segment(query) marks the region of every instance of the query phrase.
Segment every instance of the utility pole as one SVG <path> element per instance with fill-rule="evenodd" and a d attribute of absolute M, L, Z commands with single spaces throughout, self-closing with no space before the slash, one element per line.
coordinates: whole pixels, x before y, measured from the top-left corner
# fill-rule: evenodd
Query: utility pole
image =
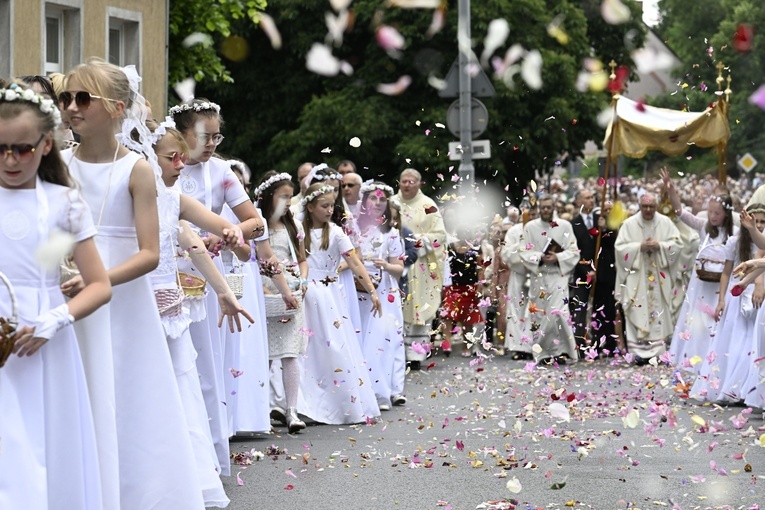
<path fill-rule="evenodd" d="M 475 169 L 473 164 L 472 143 L 472 91 L 471 78 L 469 70 L 472 51 L 471 40 L 470 0 L 458 0 L 458 29 L 459 71 L 460 142 L 462 153 L 458 171 L 461 178 L 459 186 L 461 194 L 465 194 L 464 191 L 473 188 L 474 184 Z"/>

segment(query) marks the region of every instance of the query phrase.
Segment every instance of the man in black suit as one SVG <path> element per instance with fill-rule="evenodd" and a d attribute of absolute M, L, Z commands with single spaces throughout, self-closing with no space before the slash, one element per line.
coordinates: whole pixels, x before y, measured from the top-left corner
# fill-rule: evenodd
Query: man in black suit
<path fill-rule="evenodd" d="M 593 191 L 586 189 L 579 189 L 575 195 L 575 204 L 580 213 L 573 218 L 571 222 L 580 252 L 580 261 L 574 270 L 570 281 L 569 304 L 570 315 L 572 319 L 575 338 L 580 357 L 582 357 L 582 350 L 588 347 L 587 336 L 587 314 L 588 302 L 595 274 L 594 267 L 595 252 L 598 233 L 598 215 L 593 213 L 595 203 Z"/>
<path fill-rule="evenodd" d="M 616 277 L 615 252 L 615 243 L 618 232 L 609 229 L 605 221 L 614 205 L 610 201 L 606 201 L 603 205 L 598 223 L 598 227 L 601 232 L 601 242 L 598 256 L 597 275 L 593 300 L 591 327 L 592 344 L 596 346 L 601 356 L 612 357 L 619 344 L 615 326 L 615 321 L 617 317 L 617 304 L 614 297 L 614 292 Z"/>

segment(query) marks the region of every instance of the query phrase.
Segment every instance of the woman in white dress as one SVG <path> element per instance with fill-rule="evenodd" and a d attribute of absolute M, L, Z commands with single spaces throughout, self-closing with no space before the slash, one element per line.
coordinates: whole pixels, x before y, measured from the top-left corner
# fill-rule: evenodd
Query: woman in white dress
<path fill-rule="evenodd" d="M 303 226 L 295 221 L 288 206 L 294 189 L 290 174 L 271 171 L 264 175 L 255 191 L 255 195 L 263 215 L 267 219 L 271 246 L 280 262 L 279 267 L 271 269 L 281 271 L 293 292 L 304 294 L 307 285 L 308 265 L 305 255 Z M 301 377 L 299 358 L 305 351 L 305 320 L 302 305 L 292 314 L 286 315 L 275 305 L 268 307 L 271 315 L 267 317 L 269 348 L 269 366 L 275 360 L 280 360 L 280 367 L 275 373 L 281 373 L 274 386 L 284 388 L 284 399 L 286 403 L 285 420 L 289 433 L 295 433 L 305 428 L 305 423 L 297 417 L 297 403 Z M 279 304 L 278 290 L 271 277 L 263 276 L 263 287 L 266 299 Z"/>
<path fill-rule="evenodd" d="M 696 272 L 685 292 L 686 297 L 677 320 L 669 351 L 672 362 L 683 369 L 697 373 L 701 367 L 701 361 L 708 351 L 712 339 L 715 335 L 717 324 L 715 314 L 718 298 L 719 284 L 725 261 L 725 244 L 729 238 L 738 232 L 733 223 L 733 208 L 730 196 L 714 196 L 710 199 L 708 207 L 708 218 L 700 218 L 683 209 L 682 204 L 666 169 L 661 173 L 664 186 L 669 192 L 670 200 L 680 220 L 697 231 L 702 239 L 696 259 Z M 676 291 L 683 292 L 684 288 Z"/>
<path fill-rule="evenodd" d="M 159 190 L 160 234 L 160 264 L 151 274 L 152 282 L 185 411 L 199 477 L 206 507 L 225 507 L 229 502 L 219 477 L 220 467 L 214 448 L 195 361 L 196 355 L 188 328 L 191 321 L 189 310 L 184 306 L 184 295 L 177 276 L 177 259 L 187 252 L 196 267 L 217 295 L 221 311 L 218 321 L 219 326 L 228 317 L 230 331 L 234 331 L 233 322 L 241 332 L 240 313 L 252 324 L 253 319 L 241 306 L 205 250 L 201 239 L 189 226 L 188 221 L 219 235 L 225 240 L 228 248 L 243 250 L 243 256 L 249 259 L 249 247 L 242 242 L 240 229 L 204 208 L 198 201 L 182 195 L 172 187 L 183 169 L 188 147 L 181 134 L 173 128 L 172 120 L 155 128 L 154 135 L 158 139 L 154 146 L 165 187 Z"/>
<path fill-rule="evenodd" d="M 32 510 L 49 510 L 75 508 L 90 510 L 103 508 L 95 432 L 83 366 L 72 322 L 81 319 L 109 301 L 111 294 L 109 279 L 93 240 L 96 232 L 87 206 L 75 190 L 53 139 L 62 119 L 52 101 L 19 86 L 12 85 L 7 89 L 0 89 L 0 243 L 12 256 L 0 257 L 0 272 L 8 278 L 15 291 L 19 321 L 13 353 L 5 352 L 10 358 L 0 358 L 0 437 L 2 441 L 0 460 L 0 508 L 22 508 Z M 83 289 L 76 298 L 66 303 L 59 289 L 59 259 L 52 241 L 68 237 L 67 249 L 73 247 L 73 260 L 82 267 Z M 0 282 L 0 319 L 12 319 L 12 304 L 5 285 Z M 54 259 L 45 264 L 34 254 L 48 252 Z"/>
<path fill-rule="evenodd" d="M 753 305 L 752 300 L 755 285 L 750 285 L 741 292 L 735 291 L 731 292 L 738 282 L 731 278 L 733 268 L 742 262 L 752 259 L 758 250 L 746 228 L 739 230 L 739 235 L 731 237 L 726 244 L 726 261 L 721 279 L 716 316 L 718 320 L 717 333 L 710 343 L 709 350 L 704 357 L 699 374 L 690 391 L 691 397 L 701 400 L 734 402 L 743 400 L 750 388 L 746 387 L 746 381 L 751 371 L 756 338 L 754 329 L 757 310 Z M 753 218 L 759 232 L 765 227 L 765 207 L 761 204 L 751 204 L 746 210 Z"/>
<path fill-rule="evenodd" d="M 370 295 L 362 287 L 357 289 L 361 312 L 362 334 L 362 349 L 380 410 L 389 410 L 391 405 L 405 405 L 404 386 L 406 367 L 401 298 L 397 282 L 404 270 L 404 244 L 399 231 L 390 227 L 391 213 L 388 203 L 395 190 L 380 181 L 362 185 L 361 211 L 357 220 L 360 256 L 376 287 L 376 293 L 382 306 L 382 312 L 378 317 L 368 305 Z"/>
<path fill-rule="evenodd" d="M 95 420 L 105 501 L 104 508 L 125 509 L 146 508 L 187 509 L 204 507 L 182 403 L 148 273 L 157 267 L 159 260 L 159 229 L 156 176 L 151 165 L 138 154 L 119 144 L 113 133 L 121 132 L 122 121 L 128 110 L 131 126 L 142 127 L 135 119 L 142 107 L 131 99 L 137 96 L 123 70 L 96 58 L 73 69 L 66 76 L 60 102 L 74 131 L 80 135 L 80 145 L 73 151 L 64 151 L 62 155 L 91 210 L 97 230 L 96 243 L 113 287 L 113 301 L 75 327 L 82 352 Z M 77 276 L 62 285 L 64 294 L 72 298 L 82 290 L 82 279 Z M 166 469 L 169 462 L 175 466 L 172 470 Z"/>
<path fill-rule="evenodd" d="M 224 137 L 220 132 L 223 122 L 218 105 L 202 98 L 197 98 L 171 108 L 169 112 L 190 148 L 189 160 L 175 185 L 182 193 L 198 200 L 209 210 L 220 216 L 225 203 L 238 219 L 246 241 L 254 240 L 263 234 L 264 223 L 227 161 L 212 156 Z M 225 359 L 236 359 L 238 344 L 232 341 L 227 342 L 226 334 L 220 331 L 214 318 L 217 314 L 217 304 L 214 296 L 207 296 L 207 322 L 193 323 L 189 329 L 198 355 L 197 363 L 201 384 L 210 421 L 211 431 L 223 474 L 230 475 L 229 447 L 228 439 L 237 431 L 229 429 L 229 418 L 227 410 L 226 380 L 231 386 L 242 381 L 230 381 L 234 376 L 231 371 L 240 367 L 225 367 Z M 270 259 L 273 255 L 269 247 L 263 246 L 261 256 Z M 212 246 L 217 242 L 215 236 L 206 236 L 206 242 Z M 215 261 L 220 271 L 224 271 L 220 258 L 216 257 Z M 181 270 L 196 271 L 190 264 Z M 285 299 L 294 300 L 288 292 Z"/>
<path fill-rule="evenodd" d="M 381 306 L 373 285 L 363 265 L 355 254 L 353 246 L 345 233 L 331 221 L 336 196 L 333 187 L 315 183 L 309 187 L 302 202 L 304 213 L 305 248 L 308 258 L 308 286 L 305 298 L 306 327 L 309 336 L 304 361 L 304 369 L 298 401 L 298 411 L 315 421 L 327 424 L 343 424 L 358 423 L 375 419 L 380 413 L 360 346 L 348 316 L 347 308 L 338 283 L 338 268 L 341 260 L 345 260 L 354 274 L 361 279 L 364 286 L 371 294 L 369 306 L 381 314 Z"/>

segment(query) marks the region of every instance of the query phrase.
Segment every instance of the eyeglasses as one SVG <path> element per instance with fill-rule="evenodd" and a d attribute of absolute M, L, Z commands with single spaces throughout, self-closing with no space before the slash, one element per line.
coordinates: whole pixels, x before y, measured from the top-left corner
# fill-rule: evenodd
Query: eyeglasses
<path fill-rule="evenodd" d="M 225 137 L 219 133 L 214 135 L 204 134 L 198 134 L 196 137 L 199 142 L 206 145 L 210 139 L 216 147 L 221 144 Z"/>
<path fill-rule="evenodd" d="M 356 187 L 360 185 L 353 183 L 345 183 L 341 185 L 343 189 Z"/>
<path fill-rule="evenodd" d="M 167 158 L 172 161 L 173 167 L 177 169 L 181 164 L 185 165 L 188 160 L 188 156 L 184 153 L 173 152 L 172 154 L 157 154 L 158 157 L 163 157 Z"/>
<path fill-rule="evenodd" d="M 78 108 L 84 109 L 88 109 L 93 99 L 99 99 L 107 101 L 112 101 L 116 102 L 117 100 L 104 97 L 92 94 L 86 91 L 78 91 L 74 93 L 72 92 L 66 91 L 59 94 L 59 104 L 62 110 L 67 109 L 74 100 Z"/>
<path fill-rule="evenodd" d="M 2 154 L 4 161 L 7 161 L 8 156 L 12 154 L 16 161 L 20 163 L 26 161 L 30 158 L 45 136 L 44 132 L 35 144 L 18 144 L 8 145 L 4 144 L 0 145 L 0 154 Z"/>

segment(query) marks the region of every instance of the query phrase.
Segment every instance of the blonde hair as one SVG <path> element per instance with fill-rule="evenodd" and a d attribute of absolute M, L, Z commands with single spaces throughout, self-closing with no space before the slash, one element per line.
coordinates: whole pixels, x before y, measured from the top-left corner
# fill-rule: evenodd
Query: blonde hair
<path fill-rule="evenodd" d="M 114 102 L 105 99 L 124 102 L 126 112 L 130 107 L 132 102 L 130 95 L 130 84 L 128 78 L 120 68 L 97 57 L 91 57 L 86 62 L 75 67 L 66 74 L 63 83 L 63 88 L 67 89 L 72 78 L 77 79 L 86 91 L 104 98 L 103 104 L 106 110 L 112 114 L 117 111 Z"/>
<path fill-rule="evenodd" d="M 311 203 L 307 203 L 305 209 L 302 222 L 305 234 L 304 243 L 307 256 L 310 254 L 311 246 L 311 231 L 313 224 L 308 208 Z M 322 224 L 322 239 L 320 247 L 321 250 L 328 250 L 329 246 L 329 235 L 330 231 L 329 222 Z M 325 185 L 320 181 L 308 187 L 304 195 L 307 196 L 316 191 Z M 323 196 L 332 195 L 332 192 L 328 192 L 316 197 L 314 201 Z"/>

